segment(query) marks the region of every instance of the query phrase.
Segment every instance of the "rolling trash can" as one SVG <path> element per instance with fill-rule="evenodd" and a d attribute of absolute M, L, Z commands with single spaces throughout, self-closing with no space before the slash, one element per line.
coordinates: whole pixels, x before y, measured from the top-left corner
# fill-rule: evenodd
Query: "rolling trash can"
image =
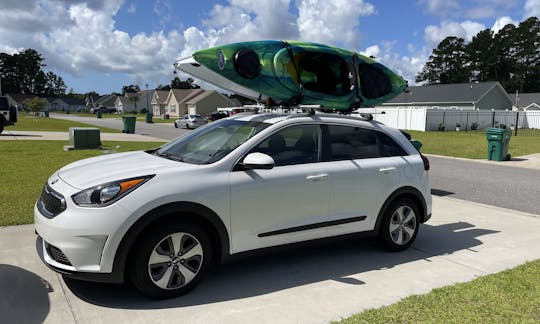
<path fill-rule="evenodd" d="M 488 143 L 487 148 L 487 160 L 501 161 L 510 160 L 512 155 L 508 154 L 509 142 L 511 137 L 512 129 L 490 128 L 486 128 L 486 138 Z"/>
<path fill-rule="evenodd" d="M 96 113 L 96 117 L 99 119 L 103 118 L 102 117 L 102 111 L 100 110 L 99 109 Z"/>
<path fill-rule="evenodd" d="M 122 117 L 123 123 L 123 128 L 122 132 L 125 133 L 129 133 L 134 134 L 135 132 L 136 117 L 134 116 L 124 116 Z"/>

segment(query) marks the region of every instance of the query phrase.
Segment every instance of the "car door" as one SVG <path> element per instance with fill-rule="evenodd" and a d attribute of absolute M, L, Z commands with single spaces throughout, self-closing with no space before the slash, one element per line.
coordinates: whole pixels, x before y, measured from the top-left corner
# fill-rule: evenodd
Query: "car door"
<path fill-rule="evenodd" d="M 331 199 L 329 209 L 329 220 L 351 220 L 350 222 L 330 228 L 330 235 L 335 235 L 372 230 L 373 229 L 381 207 L 392 192 L 397 189 L 401 172 L 407 162 L 402 155 L 407 155 L 388 135 L 373 129 L 342 125 L 328 125 L 328 140 L 329 150 L 327 159 L 334 167 L 331 173 Z M 390 150 L 389 145 L 395 145 Z"/>
<path fill-rule="evenodd" d="M 230 176 L 231 200 L 231 229 L 232 251 L 236 252 L 323 237 L 328 233 L 324 226 L 328 216 L 330 186 L 327 165 L 320 163 L 321 151 L 321 130 L 319 124 L 308 124 L 291 126 L 276 132 L 258 144 L 249 152 L 260 152 L 270 155 L 276 164 L 271 170 L 246 170 L 232 171 Z"/>

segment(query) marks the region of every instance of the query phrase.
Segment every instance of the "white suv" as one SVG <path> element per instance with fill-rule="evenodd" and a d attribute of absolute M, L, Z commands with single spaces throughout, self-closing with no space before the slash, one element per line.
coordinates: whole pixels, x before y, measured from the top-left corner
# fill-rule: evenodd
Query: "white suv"
<path fill-rule="evenodd" d="M 38 237 L 38 253 L 51 269 L 69 276 L 85 280 L 119 282 L 129 279 L 139 291 L 150 297 L 163 298 L 180 295 L 194 287 L 211 265 L 240 252 L 309 240 L 361 232 L 373 233 L 384 248 L 394 251 L 406 249 L 415 239 L 420 225 L 431 217 L 431 198 L 428 178 L 429 162 L 413 146 L 402 132 L 377 122 L 331 114 L 308 114 L 286 115 L 245 113 L 211 123 L 154 150 L 107 155 L 83 160 L 65 166 L 49 178 L 35 207 L 35 226 Z"/>

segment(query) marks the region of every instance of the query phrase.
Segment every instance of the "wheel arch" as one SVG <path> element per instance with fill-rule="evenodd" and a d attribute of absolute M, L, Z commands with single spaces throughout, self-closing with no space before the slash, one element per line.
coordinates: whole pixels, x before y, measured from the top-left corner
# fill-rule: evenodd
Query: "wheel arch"
<path fill-rule="evenodd" d="M 427 209 L 427 205 L 425 200 L 423 196 L 419 190 L 413 187 L 403 187 L 396 190 L 387 198 L 379 212 L 375 226 L 374 230 L 377 234 L 379 231 L 380 224 L 384 215 L 391 204 L 398 199 L 405 198 L 411 199 L 417 205 L 420 210 L 421 214 L 420 223 L 423 223 L 428 220 Z"/>
<path fill-rule="evenodd" d="M 190 220 L 197 223 L 207 230 L 213 245 L 213 251 L 216 262 L 221 262 L 222 258 L 227 257 L 230 251 L 229 247 L 230 245 L 228 232 L 223 222 L 215 212 L 205 206 L 191 202 L 173 202 L 157 207 L 143 215 L 131 226 L 123 237 L 116 251 L 113 264 L 113 272 L 120 281 L 125 281 L 125 269 L 131 253 L 131 250 L 137 238 L 149 228 L 164 222 L 170 221 L 178 217 Z"/>

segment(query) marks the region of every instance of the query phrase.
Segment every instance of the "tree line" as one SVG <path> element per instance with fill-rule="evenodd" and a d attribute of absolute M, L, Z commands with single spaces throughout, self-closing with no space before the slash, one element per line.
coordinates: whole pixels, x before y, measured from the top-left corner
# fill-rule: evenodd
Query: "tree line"
<path fill-rule="evenodd" d="M 540 92 L 540 20 L 536 17 L 531 17 L 518 25 L 508 24 L 496 33 L 489 29 L 483 30 L 476 34 L 468 44 L 463 38 L 451 36 L 441 41 L 433 51 L 422 70 L 416 77 L 416 82 L 425 82 L 429 84 L 440 84 L 474 82 L 499 81 L 504 88 L 510 93 L 517 91 L 522 92 Z"/>
<path fill-rule="evenodd" d="M 2 93 L 28 94 L 39 96 L 61 96 L 66 94 L 66 86 L 62 78 L 51 71 L 46 72 L 42 69 L 47 65 L 43 63 L 44 59 L 42 55 L 35 50 L 31 49 L 26 49 L 12 55 L 4 53 L 0 53 L 0 73 Z"/>

